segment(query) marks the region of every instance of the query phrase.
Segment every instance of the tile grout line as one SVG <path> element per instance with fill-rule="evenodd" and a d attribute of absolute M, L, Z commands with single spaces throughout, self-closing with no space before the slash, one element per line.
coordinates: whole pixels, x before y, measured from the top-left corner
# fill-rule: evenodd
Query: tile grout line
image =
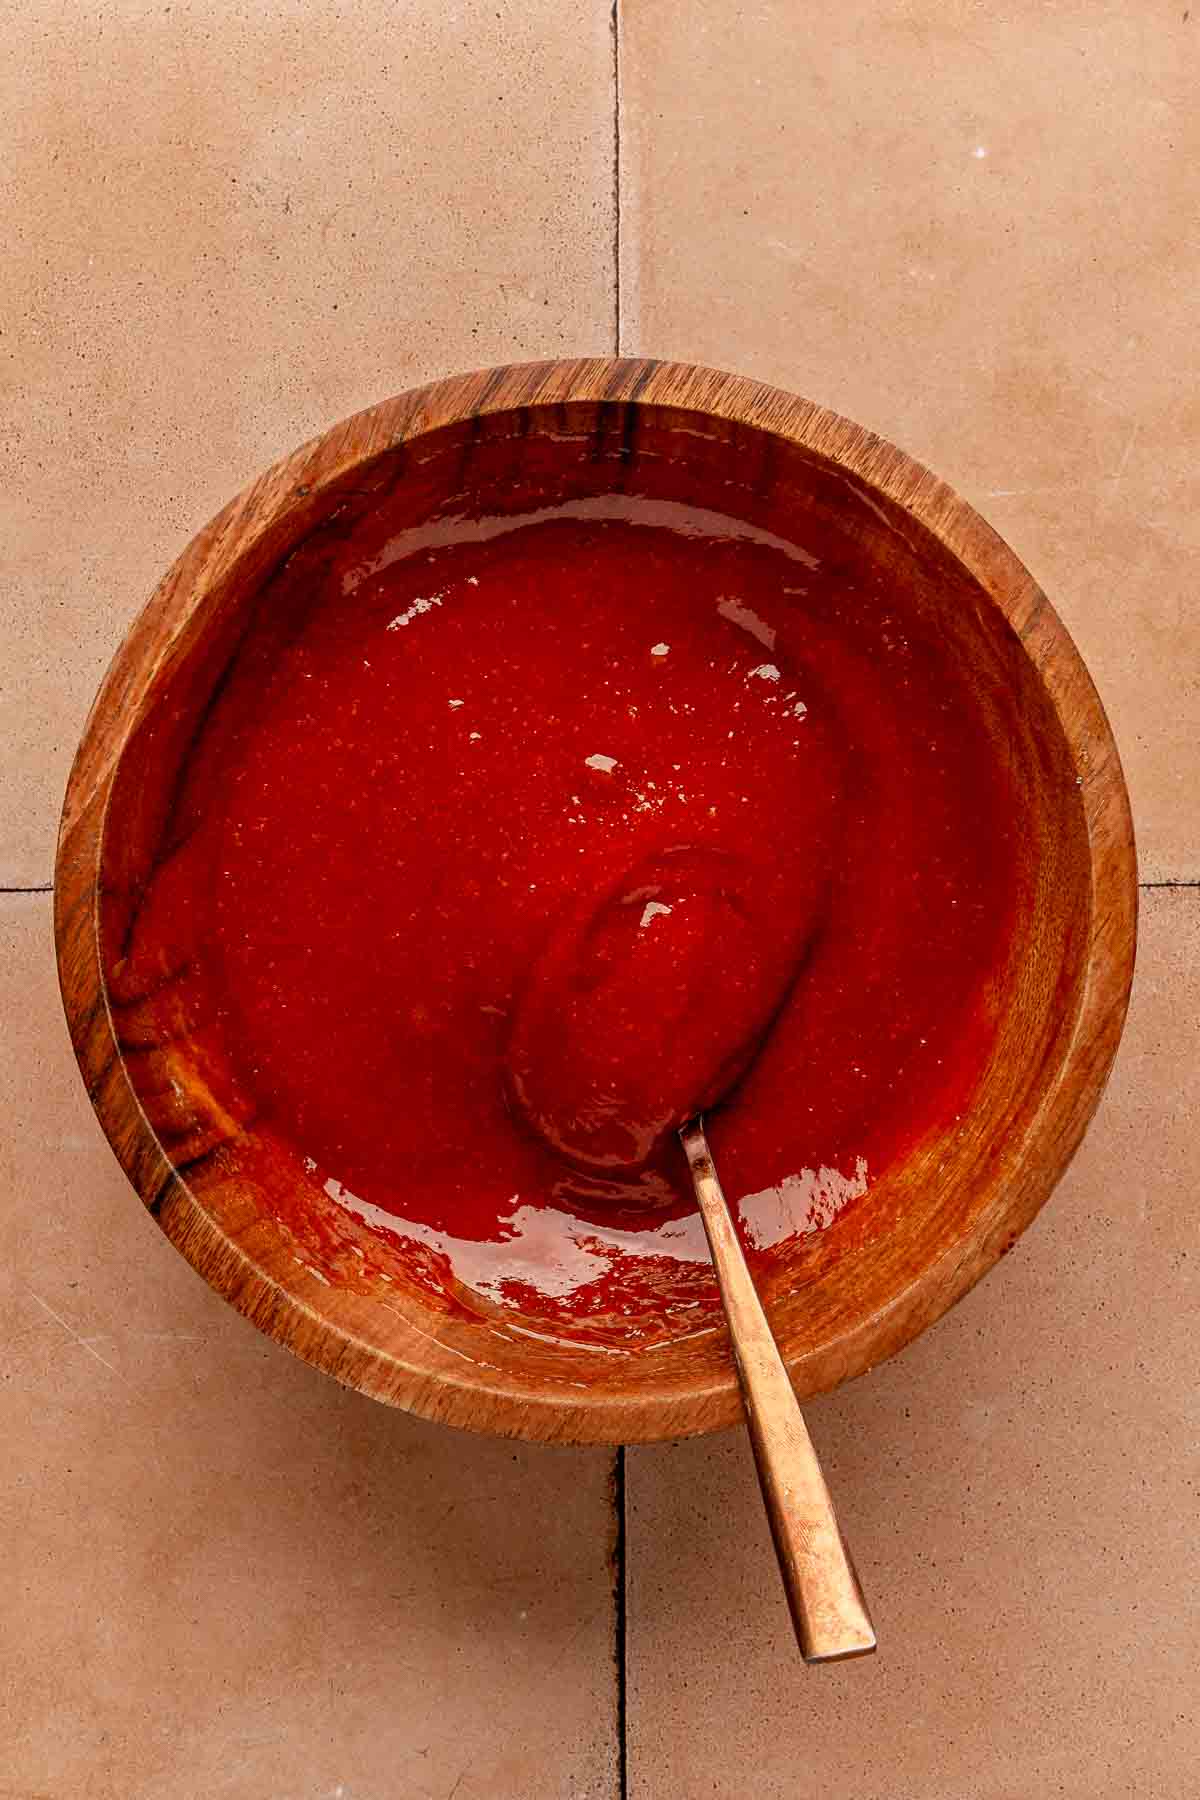
<path fill-rule="evenodd" d="M 1200 880 L 1167 878 L 1167 879 L 1147 881 L 1139 884 L 1141 891 L 1165 889 L 1193 889 L 1200 888 Z"/>
<path fill-rule="evenodd" d="M 613 122 L 613 210 L 614 312 L 614 352 L 618 357 L 622 354 L 621 279 L 621 174 L 620 151 L 620 113 L 621 105 L 619 0 L 613 0 L 611 14 L 611 29 L 613 60 L 614 115 Z"/>
<path fill-rule="evenodd" d="M 0 895 L 15 895 L 48 894 L 53 892 L 53 884 L 44 884 L 29 886 L 0 886 Z"/>
<path fill-rule="evenodd" d="M 617 1445 L 613 1467 L 613 1498 L 615 1521 L 613 1561 L 614 1631 L 614 1655 L 617 1688 L 616 1699 L 618 1800 L 628 1800 L 627 1665 L 626 1502 L 626 1450 L 624 1445 Z"/>

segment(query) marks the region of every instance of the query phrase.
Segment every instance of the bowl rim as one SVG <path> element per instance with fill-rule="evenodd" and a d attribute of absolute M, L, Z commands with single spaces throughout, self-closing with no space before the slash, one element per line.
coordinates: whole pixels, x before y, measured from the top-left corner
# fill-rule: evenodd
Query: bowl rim
<path fill-rule="evenodd" d="M 537 1393 L 498 1382 L 412 1340 L 410 1355 L 373 1346 L 321 1311 L 319 1290 L 298 1269 L 295 1284 L 264 1268 L 210 1216 L 152 1130 L 128 1079 L 108 1002 L 99 938 L 100 856 L 106 807 L 124 747 L 170 651 L 215 586 L 286 517 L 316 511 L 328 490 L 388 452 L 438 429 L 513 410 L 584 403 L 677 409 L 767 433 L 804 449 L 915 518 L 969 572 L 1015 630 L 1063 729 L 1080 788 L 1091 876 L 1091 913 L 1080 997 L 1066 1053 L 1026 1128 L 1000 1204 L 987 1210 L 872 1316 L 793 1373 L 802 1396 L 838 1384 L 895 1353 L 955 1304 L 1007 1250 L 1046 1202 L 1078 1146 L 1103 1092 L 1124 1025 L 1135 961 L 1138 893 L 1132 817 L 1118 753 L 1099 695 L 1072 639 L 1042 590 L 998 534 L 953 490 L 897 447 L 832 411 L 746 377 L 673 360 L 597 357 L 498 366 L 414 387 L 344 419 L 284 457 L 240 492 L 199 532 L 164 576 L 119 648 L 88 716 L 66 789 L 58 840 L 54 895 L 56 953 L 64 1011 L 85 1085 L 109 1142 L 142 1201 L 178 1249 L 219 1293 L 275 1340 L 347 1385 L 424 1417 L 498 1435 L 565 1442 L 655 1441 L 717 1429 L 736 1420 L 740 1407 L 733 1367 L 700 1386 L 593 1396 L 560 1386 Z"/>

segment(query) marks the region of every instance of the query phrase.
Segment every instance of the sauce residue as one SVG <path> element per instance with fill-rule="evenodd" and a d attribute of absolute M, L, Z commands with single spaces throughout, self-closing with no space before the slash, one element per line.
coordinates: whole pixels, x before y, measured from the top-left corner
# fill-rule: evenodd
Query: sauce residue
<path fill-rule="evenodd" d="M 179 805 L 206 855 L 198 937 L 225 1048 L 261 1112 L 296 1148 L 329 1198 L 378 1229 L 448 1257 L 455 1279 L 486 1297 L 599 1309 L 637 1258 L 702 1266 L 707 1259 L 678 1145 L 655 1138 L 683 1084 L 708 1099 L 734 1085 L 708 1123 L 725 1186 L 758 1248 L 829 1226 L 930 1124 L 963 1106 L 992 1041 L 985 987 L 1012 921 L 1015 875 L 1014 805 L 969 689 L 932 625 L 894 603 L 885 575 L 826 566 L 808 549 L 734 519 L 668 502 L 609 496 L 526 513 L 359 534 L 290 611 L 263 608 L 205 725 Z M 579 1118 L 559 1156 L 529 1121 L 562 1119 L 563 1070 L 623 1099 Z M 539 1003 L 563 969 L 586 998 L 565 1015 Z M 619 1087 L 629 1043 L 639 1046 L 636 1092 Z"/>

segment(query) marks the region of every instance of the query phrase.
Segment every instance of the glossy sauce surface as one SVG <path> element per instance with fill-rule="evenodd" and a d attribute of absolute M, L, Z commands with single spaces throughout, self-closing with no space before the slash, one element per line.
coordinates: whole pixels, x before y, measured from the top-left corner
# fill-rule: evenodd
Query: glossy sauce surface
<path fill-rule="evenodd" d="M 264 609 L 208 719 L 179 798 L 180 825 L 203 843 L 201 954 L 228 1055 L 263 1115 L 295 1144 L 329 1195 L 375 1225 L 447 1256 L 458 1279 L 486 1295 L 602 1307 L 631 1259 L 705 1264 L 682 1161 L 668 1127 L 685 1094 L 702 1104 L 734 1083 L 709 1125 L 724 1184 L 760 1247 L 829 1225 L 909 1144 L 964 1103 L 993 1039 L 986 980 L 1006 946 L 1016 897 L 1014 804 L 974 699 L 933 627 L 893 602 L 885 575 L 849 577 L 800 544 L 677 504 L 605 496 L 527 515 L 451 521 L 390 534 L 382 517 L 293 606 Z M 581 1089 L 620 1097 L 589 1115 L 575 1103 Z M 567 1120 L 562 1156 L 546 1145 Z"/>

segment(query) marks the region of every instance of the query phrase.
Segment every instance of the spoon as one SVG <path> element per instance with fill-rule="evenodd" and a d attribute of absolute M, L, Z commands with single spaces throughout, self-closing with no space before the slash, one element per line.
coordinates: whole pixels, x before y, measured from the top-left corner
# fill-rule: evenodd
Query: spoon
<path fill-rule="evenodd" d="M 512 1109 L 561 1160 L 596 1177 L 620 1181 L 667 1153 L 676 1130 L 684 1147 L 725 1311 L 765 1504 L 801 1652 L 809 1662 L 832 1661 L 874 1651 L 875 1636 L 798 1403 L 746 1263 L 703 1129 L 701 1114 L 727 1098 L 756 1058 L 800 966 L 809 934 L 817 928 L 820 888 L 793 897 L 786 927 L 776 915 L 764 926 L 755 872 L 736 858 L 710 848 L 682 847 L 648 858 L 598 897 L 583 896 L 564 916 L 538 959 L 515 1012 L 505 1062 L 506 1090 Z"/>
<path fill-rule="evenodd" d="M 791 1616 L 802 1655 L 807 1663 L 831 1662 L 868 1654 L 876 1649 L 876 1637 L 856 1572 L 835 1517 L 832 1501 L 792 1385 L 752 1280 L 701 1122 L 697 1116 L 679 1129 L 723 1302 L 760 1483 Z"/>

